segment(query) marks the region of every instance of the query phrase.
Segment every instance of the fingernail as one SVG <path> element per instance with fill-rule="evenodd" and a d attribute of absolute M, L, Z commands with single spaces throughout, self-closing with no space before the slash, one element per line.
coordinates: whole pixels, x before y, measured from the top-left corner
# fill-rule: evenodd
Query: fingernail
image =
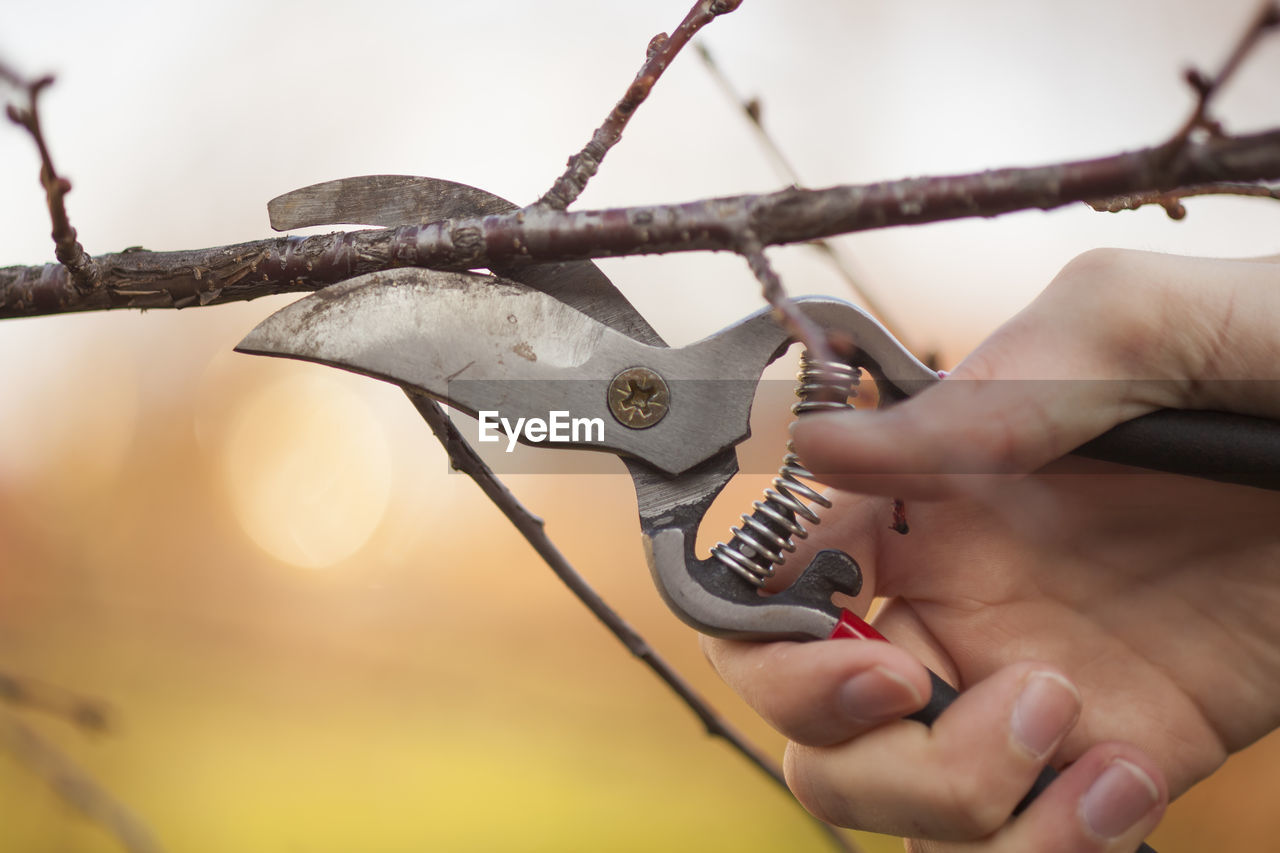
<path fill-rule="evenodd" d="M 1122 759 L 1114 759 L 1080 799 L 1080 813 L 1089 831 L 1099 838 L 1110 839 L 1119 837 L 1149 814 L 1159 800 L 1159 791 L 1152 779 L 1139 767 Z"/>
<path fill-rule="evenodd" d="M 1054 749 L 1076 721 L 1081 705 L 1080 694 L 1070 682 L 1056 673 L 1036 671 L 1028 677 L 1015 703 L 1011 719 L 1011 732 L 1016 742 L 1037 758 L 1044 758 Z"/>
<path fill-rule="evenodd" d="M 877 723 L 902 716 L 920 708 L 924 703 L 924 698 L 912 684 L 900 676 L 880 666 L 876 666 L 855 676 L 846 683 L 841 690 L 840 701 L 847 716 L 857 723 Z"/>

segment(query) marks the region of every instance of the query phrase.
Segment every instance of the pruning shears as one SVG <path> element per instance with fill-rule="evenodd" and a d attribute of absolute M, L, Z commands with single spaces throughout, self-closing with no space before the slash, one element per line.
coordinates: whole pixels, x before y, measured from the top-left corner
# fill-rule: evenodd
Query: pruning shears
<path fill-rule="evenodd" d="M 634 482 L 646 556 L 658 591 L 676 616 L 702 633 L 750 640 L 884 638 L 862 619 L 832 601 L 833 594 L 858 595 L 863 581 L 855 559 L 839 550 L 821 551 L 787 589 L 764 597 L 759 591 L 828 501 L 805 480 L 813 479 L 794 455 L 788 455 L 771 490 L 706 559 L 695 554 L 696 531 L 710 504 L 739 469 L 735 447 L 749 435 L 748 418 L 761 372 L 795 341 L 768 310 L 761 311 L 694 344 L 670 348 L 593 262 L 572 262 L 491 269 L 491 274 L 401 268 L 354 277 L 303 298 L 266 319 L 237 346 L 243 352 L 313 361 L 385 380 L 474 416 L 497 412 L 512 422 L 564 411 L 603 430 L 540 436 L 537 447 L 586 447 L 619 455 Z M 1280 484 L 1279 432 L 1273 422 L 1198 413 L 1161 412 L 1125 425 L 1080 450 L 1094 457 L 1277 488 Z M 319 184 L 278 197 L 270 205 L 273 225 L 281 230 L 314 225 L 355 224 L 394 227 L 458 217 L 505 213 L 516 206 L 483 190 L 437 179 L 374 175 Z M 863 370 L 876 380 L 881 406 L 908 399 L 939 380 L 938 374 L 919 361 L 873 318 L 853 305 L 829 298 L 800 298 L 796 305 L 816 326 L 851 343 L 848 358 L 835 364 L 802 359 L 798 411 L 844 406 Z M 935 674 L 929 703 L 909 718 L 930 725 L 958 693 Z M 1019 808 L 1027 803 L 1057 775 L 1047 767 Z M 1249 465 L 1226 464 L 1244 457 Z"/>
<path fill-rule="evenodd" d="M 536 446 L 601 449 L 621 457 L 635 485 L 646 554 L 658 590 L 677 617 L 703 633 L 747 639 L 812 639 L 873 629 L 830 601 L 835 592 L 856 595 L 862 586 L 855 560 L 838 551 L 822 552 L 792 586 L 767 598 L 758 592 L 828 499 L 802 481 L 812 477 L 790 456 L 772 493 L 708 559 L 699 559 L 693 548 L 699 523 L 713 500 L 739 470 L 735 447 L 749 436 L 749 414 L 762 371 L 794 342 L 766 309 L 687 347 L 670 348 L 593 262 L 577 262 L 507 268 L 494 275 L 401 268 L 354 277 L 296 302 L 263 321 L 237 346 L 238 351 L 317 362 L 382 379 L 474 416 L 497 412 L 510 423 L 567 411 L 576 420 L 606 424 L 600 435 L 541 439 Z M 375 175 L 314 185 L 274 199 L 270 206 L 275 227 L 329 224 L 402 225 L 451 216 L 502 213 L 515 206 L 475 188 L 435 179 Z M 834 377 L 844 400 L 862 369 L 874 376 L 882 399 L 905 399 L 939 378 L 904 348 L 874 319 L 853 305 L 830 298 L 800 298 L 796 304 L 818 326 L 856 342 L 849 363 L 820 365 L 806 361 L 800 409 L 847 405 L 816 399 Z"/>

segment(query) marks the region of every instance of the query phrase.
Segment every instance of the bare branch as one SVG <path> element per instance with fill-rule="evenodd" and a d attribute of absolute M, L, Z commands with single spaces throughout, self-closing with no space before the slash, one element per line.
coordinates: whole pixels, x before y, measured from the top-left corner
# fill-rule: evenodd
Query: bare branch
<path fill-rule="evenodd" d="M 98 733 L 106 731 L 110 726 L 110 718 L 106 704 L 98 700 L 81 696 L 64 689 L 0 672 L 0 701 L 17 707 L 40 711 L 63 719 L 86 731 Z"/>
<path fill-rule="evenodd" d="M 743 0 L 697 0 L 671 37 L 661 32 L 650 41 L 646 54 L 646 60 L 625 93 L 583 149 L 568 159 L 567 168 L 536 205 L 563 211 L 580 196 L 589 181 L 596 173 L 605 155 L 619 140 L 632 115 L 647 98 L 655 83 L 681 50 L 701 28 L 718 16 L 734 11 Z"/>
<path fill-rule="evenodd" d="M 37 776 L 44 780 L 63 801 L 110 832 L 128 853 L 160 853 L 161 847 L 147 827 L 104 788 L 67 756 L 32 729 L 6 710 L 0 708 L 0 747 L 11 754 Z"/>
<path fill-rule="evenodd" d="M 729 101 L 738 106 L 781 177 L 797 188 L 803 185 L 799 175 L 763 123 L 761 103 L 758 99 L 746 99 L 741 97 L 706 46 L 700 41 L 694 45 L 709 72 Z M 892 319 L 878 298 L 854 275 L 845 257 L 830 241 L 819 239 L 808 243 L 823 255 L 848 287 L 897 339 L 910 349 L 901 326 Z"/>
<path fill-rule="evenodd" d="M 1164 145 L 1087 161 L 811 190 L 790 189 L 766 195 L 747 195 L 678 204 L 572 212 L 533 207 L 498 215 L 457 219 L 417 226 L 275 239 L 193 251 L 160 253 L 135 250 L 99 256 L 103 286 L 85 295 L 72 286 L 65 269 L 53 265 L 0 268 L 0 318 L 116 308 L 164 308 L 226 303 L 276 293 L 309 291 L 360 274 L 400 266 L 463 269 L 613 256 L 716 250 L 736 251 L 748 228 L 763 246 L 806 242 L 837 234 L 979 216 L 989 217 L 1024 209 L 1052 209 L 1074 202 L 1147 192 L 1163 192 L 1220 181 L 1245 182 L 1280 179 L 1280 129 L 1257 134 L 1192 140 L 1174 167 L 1162 167 Z"/>
<path fill-rule="evenodd" d="M 28 82 L 7 66 L 0 64 L 0 78 L 25 92 L 26 106 L 7 105 L 6 112 L 10 120 L 27 130 L 36 145 L 41 161 L 40 182 L 45 191 L 47 205 L 52 223 L 52 238 L 55 243 L 55 257 L 69 270 L 74 287 L 82 294 L 93 290 L 99 282 L 99 269 L 94 259 L 89 256 L 77 239 L 77 231 L 71 226 L 65 207 L 65 196 L 71 189 L 71 183 L 56 173 L 41 126 L 38 100 L 41 92 L 55 81 L 51 75 Z"/>
<path fill-rule="evenodd" d="M 520 533 L 563 583 L 632 654 L 650 668 L 699 719 L 709 735 L 724 739 L 730 746 L 789 793 L 780 768 L 727 723 L 619 614 L 610 607 L 568 561 L 545 532 L 544 522 L 528 510 L 506 487 L 458 431 L 439 404 L 428 396 L 405 389 L 406 394 L 448 453 L 453 468 L 468 475 Z M 837 848 L 857 853 L 857 847 L 825 823 L 817 821 Z"/>
<path fill-rule="evenodd" d="M 753 233 L 748 231 L 739 244 L 738 251 L 747 261 L 753 273 L 762 286 L 762 295 L 773 309 L 776 317 L 785 329 L 808 350 L 810 357 L 818 362 L 820 369 L 825 370 L 826 365 L 837 360 L 825 332 L 797 307 L 786 292 L 779 277 L 766 256 L 763 247 Z"/>
<path fill-rule="evenodd" d="M 1091 207 L 1100 212 L 1116 212 L 1138 209 L 1146 205 L 1155 204 L 1163 207 L 1171 219 L 1180 220 L 1186 216 L 1186 210 L 1181 202 L 1188 197 L 1206 195 L 1230 195 L 1267 198 L 1280 200 L 1280 187 L 1265 184 L 1221 182 L 1183 188 L 1167 192 L 1142 193 L 1119 196 L 1087 202 Z"/>
<path fill-rule="evenodd" d="M 1272 0 L 1262 3 L 1216 76 L 1208 77 L 1195 68 L 1188 68 L 1183 77 L 1192 88 L 1197 100 L 1190 114 L 1155 157 L 1156 166 L 1176 171 L 1180 159 L 1187 154 L 1197 130 L 1210 137 L 1225 137 L 1221 126 L 1209 116 L 1209 108 L 1213 99 L 1230 79 L 1267 31 L 1280 25 L 1280 6 Z M 1135 209 L 1148 204 L 1157 204 L 1163 207 L 1170 218 L 1180 221 L 1187 213 L 1180 199 L 1195 195 L 1220 194 L 1268 196 L 1276 197 L 1274 192 L 1249 183 L 1232 180 L 1230 176 L 1215 176 L 1205 183 L 1161 190 L 1143 190 L 1085 200 L 1097 211 L 1108 212 Z"/>
<path fill-rule="evenodd" d="M 1203 129 L 1214 135 L 1220 135 L 1221 129 L 1210 118 L 1208 112 L 1212 100 L 1233 75 L 1267 30 L 1280 25 L 1280 6 L 1269 0 L 1262 4 L 1217 75 L 1209 78 L 1195 68 L 1188 69 L 1184 78 L 1196 94 L 1196 103 L 1191 114 L 1171 139 L 1168 145 L 1170 158 L 1176 158 L 1182 151 L 1196 129 Z"/>
<path fill-rule="evenodd" d="M 754 98 L 748 99 L 740 95 L 719 65 L 708 47 L 700 39 L 694 46 L 708 71 L 728 100 L 740 108 L 779 175 L 791 185 L 797 187 L 802 185 L 798 173 L 764 126 L 762 118 L 762 108 L 759 99 Z"/>

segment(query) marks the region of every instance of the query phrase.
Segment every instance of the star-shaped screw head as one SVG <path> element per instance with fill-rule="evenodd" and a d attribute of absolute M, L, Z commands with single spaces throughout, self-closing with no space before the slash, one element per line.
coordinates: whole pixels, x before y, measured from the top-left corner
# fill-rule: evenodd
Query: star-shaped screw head
<path fill-rule="evenodd" d="M 634 367 L 623 371 L 613 378 L 608 390 L 608 404 L 611 412 L 617 421 L 630 429 L 642 429 L 655 425 L 665 416 L 670 406 L 670 393 L 665 381 L 655 371 L 642 367 Z"/>

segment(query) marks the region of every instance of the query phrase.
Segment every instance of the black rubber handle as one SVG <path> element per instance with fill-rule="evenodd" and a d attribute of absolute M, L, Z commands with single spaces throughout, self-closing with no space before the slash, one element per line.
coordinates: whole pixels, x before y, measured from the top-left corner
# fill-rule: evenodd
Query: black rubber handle
<path fill-rule="evenodd" d="M 912 720 L 931 726 L 938 717 L 959 695 L 958 691 L 930 669 L 931 693 L 927 704 L 918 711 L 906 716 L 905 719 Z M 1053 767 L 1046 765 L 1039 774 L 1030 789 L 1014 808 L 1013 815 L 1019 814 L 1027 808 L 1059 775 Z M 1136 849 L 1136 853 L 1157 853 L 1148 845 L 1144 843 Z"/>
<path fill-rule="evenodd" d="M 1102 460 L 1207 479 L 1280 491 L 1280 421 L 1226 412 L 1164 409 L 1123 423 L 1076 449 L 1074 454 Z"/>

